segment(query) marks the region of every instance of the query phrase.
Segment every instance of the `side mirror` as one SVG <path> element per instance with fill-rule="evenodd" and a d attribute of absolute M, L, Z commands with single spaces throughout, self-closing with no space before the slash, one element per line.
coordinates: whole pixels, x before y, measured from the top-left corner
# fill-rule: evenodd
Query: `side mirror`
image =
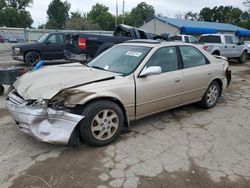
<path fill-rule="evenodd" d="M 152 66 L 148 67 L 147 68 L 145 67 L 140 74 L 140 77 L 145 77 L 151 75 L 157 75 L 162 73 L 162 70 L 160 66 Z"/>

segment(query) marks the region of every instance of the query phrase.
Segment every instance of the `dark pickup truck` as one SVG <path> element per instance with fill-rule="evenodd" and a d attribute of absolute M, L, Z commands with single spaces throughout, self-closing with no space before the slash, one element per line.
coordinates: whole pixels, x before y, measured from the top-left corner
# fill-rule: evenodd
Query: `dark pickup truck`
<path fill-rule="evenodd" d="M 53 33 L 48 33 L 39 38 L 36 43 L 25 44 L 21 44 L 13 45 L 12 47 L 12 51 L 13 59 L 21 61 L 28 65 L 34 65 L 39 61 L 42 59 L 45 60 L 49 60 L 64 59 L 64 55 L 65 39 L 66 34 L 62 32 L 57 32 Z"/>
<path fill-rule="evenodd" d="M 116 44 L 124 42 L 133 39 L 161 39 L 166 40 L 166 38 L 162 36 L 158 36 L 137 28 L 122 24 L 121 24 L 116 27 L 116 28 L 112 36 L 95 35 L 89 34 L 81 33 L 74 35 L 67 35 L 66 37 L 65 56 L 66 59 L 74 61 L 85 62 L 90 60 L 111 47 Z"/>

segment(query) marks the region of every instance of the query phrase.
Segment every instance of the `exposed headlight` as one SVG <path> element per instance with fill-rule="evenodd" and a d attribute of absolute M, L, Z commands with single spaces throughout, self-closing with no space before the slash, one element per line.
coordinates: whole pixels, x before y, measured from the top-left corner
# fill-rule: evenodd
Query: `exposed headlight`
<path fill-rule="evenodd" d="M 16 52 L 20 52 L 20 48 L 14 48 L 15 53 Z"/>
<path fill-rule="evenodd" d="M 61 93 L 60 93 L 54 97 L 49 101 L 48 106 L 52 107 L 54 109 L 63 109 L 65 107 L 73 107 L 78 104 L 83 100 L 92 93 L 86 93 L 81 91 L 75 90 L 67 90 L 69 91 L 65 91 Z"/>

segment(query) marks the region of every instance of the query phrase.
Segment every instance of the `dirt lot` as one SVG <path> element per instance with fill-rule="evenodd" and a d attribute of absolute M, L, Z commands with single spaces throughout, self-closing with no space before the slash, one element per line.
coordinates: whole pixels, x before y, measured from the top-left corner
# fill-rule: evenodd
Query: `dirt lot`
<path fill-rule="evenodd" d="M 202 109 L 197 104 L 190 105 L 153 116 L 133 123 L 132 132 L 122 135 L 116 143 L 100 148 L 94 148 L 84 145 L 76 147 L 58 146 L 39 142 L 21 133 L 16 129 L 13 121 L 5 109 L 5 96 L 0 97 L 0 187 L 66 187 L 85 187 L 89 188 L 122 187 L 128 188 L 143 187 L 201 188 L 234 188 L 245 188 L 250 187 L 250 62 L 243 65 L 231 62 L 231 68 L 233 72 L 233 81 L 230 87 L 215 108 L 207 110 Z M 8 54 L 0 54 L 0 67 L 21 64 L 12 61 Z"/>

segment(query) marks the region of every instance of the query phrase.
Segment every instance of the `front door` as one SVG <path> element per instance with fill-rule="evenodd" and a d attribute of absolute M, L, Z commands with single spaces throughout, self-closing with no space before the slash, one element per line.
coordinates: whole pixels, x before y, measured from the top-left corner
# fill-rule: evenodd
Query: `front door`
<path fill-rule="evenodd" d="M 157 50 L 152 56 L 146 65 L 146 67 L 155 66 L 160 66 L 162 70 L 162 73 L 157 75 L 152 75 L 145 77 L 136 77 L 136 117 L 139 118 L 158 112 L 180 105 L 181 101 L 181 96 L 183 81 L 182 70 L 180 70 L 180 66 L 178 62 L 177 51 L 175 47 L 164 47 Z"/>
<path fill-rule="evenodd" d="M 43 54 L 42 54 L 44 59 L 63 59 L 64 57 L 64 35 L 59 33 L 55 34 L 53 34 L 47 38 L 44 45 L 45 45 L 43 50 Z"/>

